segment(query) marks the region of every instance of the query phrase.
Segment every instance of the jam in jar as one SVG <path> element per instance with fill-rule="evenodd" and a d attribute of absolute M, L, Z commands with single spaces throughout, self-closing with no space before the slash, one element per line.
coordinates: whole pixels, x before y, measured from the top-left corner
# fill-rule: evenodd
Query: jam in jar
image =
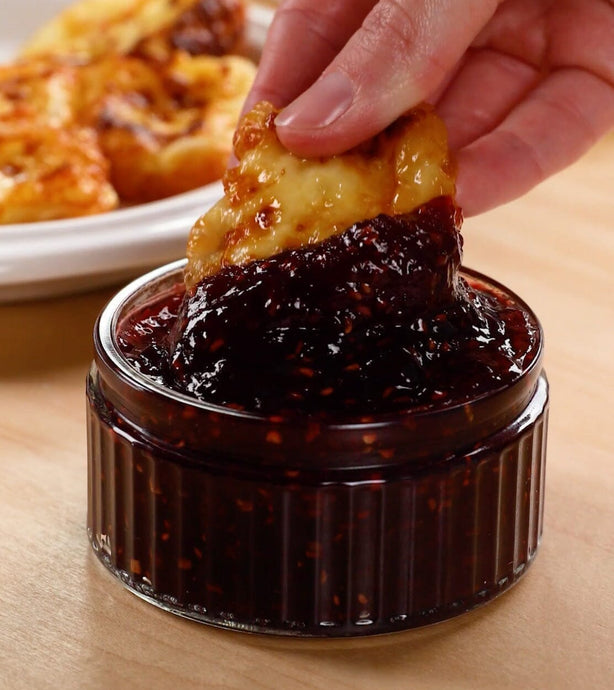
<path fill-rule="evenodd" d="M 548 388 L 542 368 L 542 331 L 534 314 L 520 298 L 488 278 L 460 267 L 461 245 L 451 202 L 441 197 L 405 218 L 380 217 L 358 224 L 320 244 L 222 270 L 185 293 L 181 261 L 150 273 L 122 290 L 102 312 L 95 329 L 95 359 L 88 380 L 88 531 L 96 556 L 131 590 L 160 607 L 196 620 L 236 629 L 304 636 L 345 636 L 392 632 L 443 620 L 489 601 L 518 581 L 534 558 L 542 532 Z"/>

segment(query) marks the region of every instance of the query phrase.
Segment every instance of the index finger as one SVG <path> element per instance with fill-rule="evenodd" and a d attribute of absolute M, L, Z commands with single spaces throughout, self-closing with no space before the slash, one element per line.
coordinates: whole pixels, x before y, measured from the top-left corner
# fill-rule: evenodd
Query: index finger
<path fill-rule="evenodd" d="M 359 27 L 377 0 L 330 0 L 326 3 L 309 0 L 285 0 L 276 12 L 269 30 L 254 83 L 245 103 L 244 113 L 258 101 L 265 100 L 280 108 L 288 104 L 309 87 L 320 75 Z"/>

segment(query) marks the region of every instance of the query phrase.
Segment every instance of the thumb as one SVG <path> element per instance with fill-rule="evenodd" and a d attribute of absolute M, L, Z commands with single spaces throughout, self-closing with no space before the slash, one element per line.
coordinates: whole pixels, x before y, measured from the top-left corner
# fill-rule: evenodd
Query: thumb
<path fill-rule="evenodd" d="M 283 144 L 297 155 L 319 156 L 339 153 L 378 133 L 408 109 L 427 99 L 445 80 L 479 32 L 493 15 L 500 0 L 381 0 L 314 84 L 284 109 L 276 119 L 278 135 Z"/>

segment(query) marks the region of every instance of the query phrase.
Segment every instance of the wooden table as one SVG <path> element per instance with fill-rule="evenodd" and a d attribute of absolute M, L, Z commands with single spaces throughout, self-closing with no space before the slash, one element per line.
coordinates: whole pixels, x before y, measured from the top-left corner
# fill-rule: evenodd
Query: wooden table
<path fill-rule="evenodd" d="M 612 414 L 614 403 L 614 137 L 603 141 L 580 162 L 517 202 L 465 223 L 465 263 L 496 278 L 523 296 L 542 318 L 547 340 L 546 364 L 551 384 L 551 413 L 544 540 L 535 564 L 517 587 L 485 608 L 432 628 L 370 639 L 330 641 L 286 640 L 211 629 L 164 613 L 131 595 L 100 566 L 91 553 L 85 531 L 86 497 L 86 462 L 84 380 L 91 357 L 91 332 L 95 317 L 114 290 L 0 307 L 0 688 L 354 688 L 614 688 L 614 446 Z"/>

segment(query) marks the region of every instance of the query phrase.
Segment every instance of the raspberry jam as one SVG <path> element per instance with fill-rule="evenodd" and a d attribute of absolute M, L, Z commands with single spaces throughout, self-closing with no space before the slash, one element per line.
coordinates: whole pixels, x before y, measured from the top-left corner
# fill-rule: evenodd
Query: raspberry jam
<path fill-rule="evenodd" d="M 407 219 L 372 219 L 318 245 L 218 273 L 184 295 L 181 261 L 147 275 L 122 290 L 102 312 L 95 330 L 96 357 L 88 379 L 88 531 L 96 556 L 131 590 L 160 607 L 203 622 L 243 630 L 307 636 L 349 636 L 397 631 L 443 620 L 487 602 L 516 583 L 533 560 L 542 534 L 548 387 L 542 368 L 542 334 L 538 321 L 524 302 L 500 285 L 469 270 L 460 271 L 460 237 L 450 220 L 455 210 L 443 199 Z"/>
<path fill-rule="evenodd" d="M 130 315 L 120 327 L 119 341 L 127 359 L 141 371 L 173 389 L 219 405 L 278 416 L 291 412 L 321 417 L 375 414 L 425 406 L 453 405 L 512 382 L 538 349 L 538 325 L 503 294 L 480 290 L 458 275 L 461 259 L 461 238 L 456 224 L 458 212 L 449 198 L 439 198 L 406 217 L 381 217 L 355 225 L 347 231 L 318 244 L 240 266 L 230 266 L 203 281 L 182 301 L 180 292 L 163 298 Z"/>

